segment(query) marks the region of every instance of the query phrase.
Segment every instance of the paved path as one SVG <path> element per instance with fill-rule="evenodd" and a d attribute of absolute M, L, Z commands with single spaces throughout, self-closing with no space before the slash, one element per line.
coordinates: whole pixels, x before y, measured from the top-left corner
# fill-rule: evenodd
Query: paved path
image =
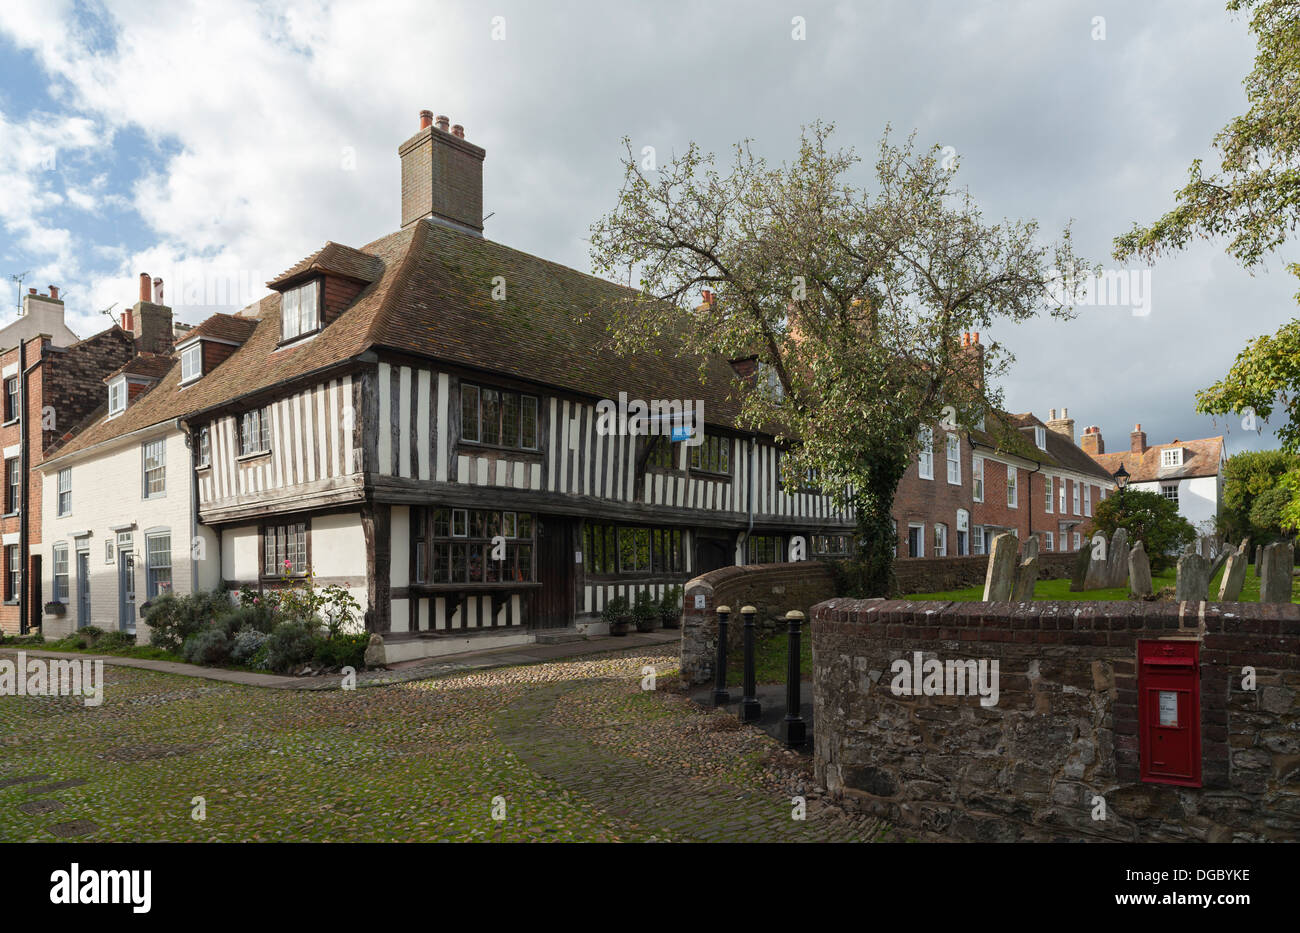
<path fill-rule="evenodd" d="M 650 633 L 632 633 L 622 637 L 594 636 L 583 641 L 513 646 L 462 653 L 398 663 L 386 670 L 362 671 L 357 675 L 356 686 L 363 687 L 403 683 L 460 672 L 522 665 L 633 648 L 640 648 L 680 642 L 681 634 L 676 630 L 658 630 Z M 331 690 L 341 688 L 341 676 L 337 674 L 299 677 L 201 666 L 185 663 L 82 652 L 54 652 L 26 646 L 8 646 L 0 649 L 0 656 L 11 656 L 20 650 L 30 657 L 100 660 L 107 664 L 272 689 L 310 690 Z"/>

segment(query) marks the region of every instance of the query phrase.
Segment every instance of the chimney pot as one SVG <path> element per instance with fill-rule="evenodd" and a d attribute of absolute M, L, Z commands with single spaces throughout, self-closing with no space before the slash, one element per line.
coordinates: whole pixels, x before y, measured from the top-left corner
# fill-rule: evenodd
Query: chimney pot
<path fill-rule="evenodd" d="M 979 344 L 979 332 L 971 332 L 971 340 L 972 344 Z"/>
<path fill-rule="evenodd" d="M 151 283 L 150 276 L 146 273 L 140 273 L 140 283 L 139 300 L 142 302 L 151 302 Z"/>
<path fill-rule="evenodd" d="M 162 277 L 156 277 L 152 280 L 153 284 L 153 290 L 155 303 L 160 304 L 165 304 L 164 299 L 164 292 L 163 288 L 164 284 Z"/>
<path fill-rule="evenodd" d="M 420 129 L 424 129 L 430 127 L 433 121 L 433 115 L 431 110 L 421 110 L 419 115 L 420 123 Z"/>
<path fill-rule="evenodd" d="M 38 289 L 34 287 L 29 287 L 29 295 L 36 296 L 38 293 Z"/>
<path fill-rule="evenodd" d="M 53 285 L 48 286 L 49 292 L 49 296 L 51 299 L 58 300 L 59 296 L 59 291 L 58 286 Z"/>
<path fill-rule="evenodd" d="M 452 126 L 451 130 L 453 135 L 461 139 L 465 139 L 464 126 L 457 124 Z"/>
<path fill-rule="evenodd" d="M 436 124 L 439 129 L 444 132 L 448 132 L 449 122 L 449 117 L 445 115 L 440 115 L 436 117 Z"/>
<path fill-rule="evenodd" d="M 1061 419 L 1068 419 L 1068 408 L 1062 407 L 1061 412 Z"/>
<path fill-rule="evenodd" d="M 1049 411 L 1049 420 L 1056 420 L 1056 409 L 1052 407 Z"/>

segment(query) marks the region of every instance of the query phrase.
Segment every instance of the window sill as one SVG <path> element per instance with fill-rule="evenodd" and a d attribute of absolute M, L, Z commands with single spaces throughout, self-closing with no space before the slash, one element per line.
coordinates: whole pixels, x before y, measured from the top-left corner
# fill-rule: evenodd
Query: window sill
<path fill-rule="evenodd" d="M 3 601 L 3 605 L 8 606 L 15 606 L 19 605 L 19 600 L 13 599 L 7 599 Z"/>
<path fill-rule="evenodd" d="M 730 480 L 733 475 L 729 472 L 718 472 L 697 468 L 693 468 L 689 471 L 692 476 L 698 476 L 702 479 L 719 480 Z"/>
<path fill-rule="evenodd" d="M 290 348 L 309 341 L 320 333 L 323 328 L 317 327 L 311 331 L 286 339 L 282 339 L 277 344 L 275 348 L 275 352 L 281 349 Z"/>
<path fill-rule="evenodd" d="M 240 455 L 236 457 L 236 462 L 245 462 L 271 456 L 272 450 L 268 449 Z"/>
<path fill-rule="evenodd" d="M 535 456 L 540 461 L 542 454 L 541 448 L 516 447 L 462 439 L 458 443 L 466 448 L 457 452 L 469 454 L 472 450 L 478 450 Z"/>
<path fill-rule="evenodd" d="M 450 592 L 500 590 L 504 589 L 515 590 L 529 588 L 540 588 L 542 583 L 526 581 L 515 582 L 487 583 L 483 582 L 467 583 L 411 583 L 409 588 L 412 592 L 423 593 L 445 593 Z"/>
<path fill-rule="evenodd" d="M 21 419 L 17 418 L 5 420 L 4 422 L 0 423 L 0 427 L 7 427 L 16 425 L 20 423 Z"/>

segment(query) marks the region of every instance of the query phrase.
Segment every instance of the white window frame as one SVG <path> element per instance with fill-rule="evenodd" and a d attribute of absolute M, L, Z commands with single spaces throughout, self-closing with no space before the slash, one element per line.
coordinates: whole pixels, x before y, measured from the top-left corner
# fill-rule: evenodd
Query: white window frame
<path fill-rule="evenodd" d="M 159 438 L 141 443 L 142 487 L 142 498 L 146 499 L 166 497 L 166 438 Z M 149 488 L 150 472 L 161 471 L 161 489 L 151 492 Z M 155 449 L 157 458 L 156 466 L 149 466 L 151 448 Z"/>
<path fill-rule="evenodd" d="M 1047 514 L 1053 514 L 1055 489 L 1054 484 L 1054 478 L 1049 475 L 1044 475 L 1044 509 Z"/>
<path fill-rule="evenodd" d="M 1058 495 L 1059 513 L 1063 515 L 1067 514 L 1067 502 L 1069 481 L 1065 478 L 1061 478 L 1059 484 Z"/>
<path fill-rule="evenodd" d="M 1183 452 L 1181 448 L 1168 448 L 1161 451 L 1161 468 L 1177 467 L 1182 465 L 1182 454 Z"/>
<path fill-rule="evenodd" d="M 1081 515 L 1081 493 L 1080 484 L 1077 480 L 1073 482 L 1072 497 L 1073 515 Z"/>
<path fill-rule="evenodd" d="M 65 544 L 57 544 L 53 546 L 52 575 L 52 596 L 54 601 L 66 603 L 69 597 L 70 573 L 69 547 Z"/>
<path fill-rule="evenodd" d="M 972 555 L 983 555 L 985 552 L 985 531 L 984 526 L 977 526 L 971 527 L 971 549 Z"/>
<path fill-rule="evenodd" d="M 1036 445 L 1039 449 L 1046 450 L 1046 431 L 1045 427 L 1039 426 L 1035 426 L 1034 428 Z"/>
<path fill-rule="evenodd" d="M 927 426 L 923 426 L 918 433 L 918 475 L 920 479 L 933 480 L 933 468 L 934 452 L 933 448 L 934 438 L 934 432 Z"/>
<path fill-rule="evenodd" d="M 1081 533 L 1077 532 L 1073 532 L 1072 537 L 1073 551 L 1079 551 L 1081 544 Z"/>
<path fill-rule="evenodd" d="M 980 457 L 972 457 L 972 470 L 973 482 L 972 497 L 974 502 L 979 503 L 984 503 L 984 458 Z"/>
<path fill-rule="evenodd" d="M 933 555 L 937 557 L 947 557 L 947 526 L 941 523 L 934 524 L 934 540 Z"/>
<path fill-rule="evenodd" d="M 191 345 L 184 348 L 181 352 L 181 384 L 187 383 L 195 380 L 203 375 L 202 366 L 202 341 L 196 341 Z"/>
<path fill-rule="evenodd" d="M 211 466 L 211 455 L 210 428 L 206 426 L 199 429 L 196 458 L 198 467 L 202 468 Z"/>
<path fill-rule="evenodd" d="M 173 566 L 170 531 L 145 534 L 144 560 L 145 570 L 146 598 L 151 599 L 174 591 Z M 167 571 L 168 580 L 165 592 L 154 584 L 155 573 L 164 569 Z M 156 553 L 166 556 L 166 564 L 155 563 L 156 554 L 152 545 L 161 540 L 166 539 L 166 547 Z"/>
<path fill-rule="evenodd" d="M 947 467 L 947 482 L 952 485 L 961 485 L 960 435 L 948 433 L 945 440 Z"/>
<path fill-rule="evenodd" d="M 317 332 L 322 326 L 321 299 L 321 280 L 316 278 L 281 292 L 281 342 L 286 343 Z M 312 300 L 310 311 L 306 311 L 303 300 L 309 293 Z"/>
<path fill-rule="evenodd" d="M 1018 493 L 1017 468 L 1011 464 L 1007 464 L 1007 508 L 1018 508 Z"/>
<path fill-rule="evenodd" d="M 70 467 L 58 470 L 57 479 L 56 506 L 57 515 L 61 517 L 71 514 L 72 492 L 71 488 L 72 478 L 72 471 Z M 67 503 L 65 508 L 64 500 L 65 494 L 67 498 Z"/>
<path fill-rule="evenodd" d="M 125 377 L 119 377 L 108 384 L 108 416 L 113 417 L 120 414 L 125 410 L 127 397 L 127 389 Z"/>
<path fill-rule="evenodd" d="M 1160 489 L 1161 495 L 1166 499 L 1178 505 L 1180 501 L 1180 484 L 1176 482 L 1172 483 L 1162 483 Z M 1170 491 L 1174 492 L 1172 496 L 1168 495 Z"/>
<path fill-rule="evenodd" d="M 1044 551 L 1053 551 L 1055 538 L 1053 533 L 1047 530 L 1044 534 Z"/>
<path fill-rule="evenodd" d="M 1083 514 L 1089 518 L 1092 514 L 1091 489 L 1091 484 L 1084 484 L 1083 491 L 1083 504 L 1084 510 Z"/>
<path fill-rule="evenodd" d="M 908 527 L 909 534 L 908 539 L 910 545 L 911 535 L 911 531 L 914 529 L 920 530 L 917 541 L 917 553 L 914 555 L 908 554 L 909 557 L 925 557 L 925 533 L 926 525 L 923 523 L 909 522 Z"/>

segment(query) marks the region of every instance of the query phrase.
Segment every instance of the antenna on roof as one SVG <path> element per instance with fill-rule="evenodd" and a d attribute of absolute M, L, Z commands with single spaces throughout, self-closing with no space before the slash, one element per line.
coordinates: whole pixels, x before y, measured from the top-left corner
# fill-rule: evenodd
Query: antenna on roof
<path fill-rule="evenodd" d="M 30 269 L 20 274 L 11 274 L 10 279 L 17 283 L 17 297 L 16 306 L 20 315 L 22 310 L 22 287 L 24 279 L 30 274 Z"/>
<path fill-rule="evenodd" d="M 119 323 L 116 317 L 112 316 L 112 311 L 117 305 L 116 301 L 105 309 L 101 309 L 100 313 L 109 317 L 115 324 Z"/>
<path fill-rule="evenodd" d="M 482 223 L 484 223 L 492 216 L 494 216 L 495 212 L 494 210 L 482 218 Z"/>

